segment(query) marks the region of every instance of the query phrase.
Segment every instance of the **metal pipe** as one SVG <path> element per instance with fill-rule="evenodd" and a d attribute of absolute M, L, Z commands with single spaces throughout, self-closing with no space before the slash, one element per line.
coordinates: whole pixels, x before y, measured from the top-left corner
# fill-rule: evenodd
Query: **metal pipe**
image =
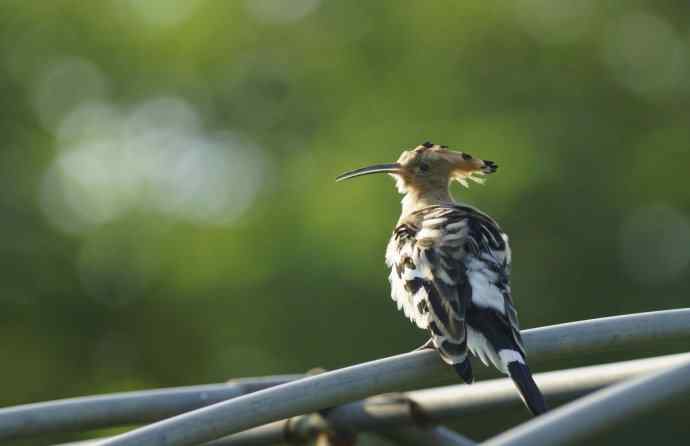
<path fill-rule="evenodd" d="M 579 440 L 605 429 L 609 429 L 627 418 L 672 401 L 676 397 L 690 391 L 690 361 L 686 361 L 681 364 L 654 374 L 619 384 L 592 394 L 554 410 L 505 432 L 482 443 L 488 446 L 501 446 L 558 445 Z"/>
<path fill-rule="evenodd" d="M 443 367 L 434 351 L 415 351 L 404 354 L 352 366 L 309 377 L 205 407 L 119 435 L 103 442 L 103 446 L 191 446 L 274 421 L 339 405 L 374 394 L 413 389 L 443 378 L 447 381 L 453 379 L 448 367 Z M 545 327 L 524 332 L 524 340 L 531 358 L 590 350 L 611 348 L 644 340 L 657 340 L 685 337 L 690 334 L 690 308 L 620 316 Z"/>
<path fill-rule="evenodd" d="M 155 421 L 269 387 L 300 378 L 303 375 L 285 375 L 263 378 L 234 380 L 226 383 L 119 393 L 115 394 L 74 398 L 11 407 L 0 409 L 0 441 L 54 432 L 74 431 Z"/>
<path fill-rule="evenodd" d="M 333 408 L 328 413 L 327 422 L 331 429 L 358 432 L 388 432 L 419 422 L 408 401 L 413 401 L 417 410 L 431 423 L 451 421 L 468 414 L 491 411 L 496 409 L 523 405 L 510 379 L 496 379 L 477 383 L 471 386 L 455 385 L 408 392 L 401 395 L 383 395 Z M 690 361 L 690 353 L 685 353 L 550 372 L 535 374 L 534 377 L 547 399 L 551 402 L 579 397 L 612 384 L 651 373 Z M 209 445 L 215 446 L 256 445 L 268 445 L 286 441 L 285 434 L 302 439 L 309 438 L 304 434 L 312 431 L 313 417 L 306 415 L 265 425 L 213 441 Z"/>
<path fill-rule="evenodd" d="M 432 445 L 437 446 L 476 446 L 476 443 L 468 438 L 457 433 L 445 427 L 435 427 L 427 429 L 412 427 L 406 427 L 381 433 L 380 435 L 393 441 L 396 445 L 409 446 Z"/>
<path fill-rule="evenodd" d="M 510 379 L 496 379 L 477 383 L 471 386 L 455 385 L 408 392 L 400 395 L 382 395 L 336 407 L 329 411 L 326 421 L 331 429 L 357 432 L 380 431 L 387 433 L 416 422 L 415 415 L 411 413 L 409 401 L 413 401 L 430 423 L 449 421 L 470 414 L 521 405 L 521 401 Z M 616 383 L 651 373 L 690 361 L 690 353 L 686 353 L 543 373 L 533 375 L 547 399 L 551 402 L 575 398 Z M 323 420 L 319 421 L 311 415 L 303 415 L 298 417 L 271 423 L 228 436 L 211 442 L 207 446 L 268 445 L 284 442 L 289 438 L 307 439 L 312 432 L 323 427 Z M 98 444 L 101 440 L 69 444 L 82 446 Z"/>

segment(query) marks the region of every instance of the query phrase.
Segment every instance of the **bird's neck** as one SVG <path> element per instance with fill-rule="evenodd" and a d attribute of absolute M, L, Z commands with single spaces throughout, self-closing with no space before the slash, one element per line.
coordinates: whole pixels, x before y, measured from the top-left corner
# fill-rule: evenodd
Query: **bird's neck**
<path fill-rule="evenodd" d="M 402 212 L 401 219 L 403 219 L 415 212 L 424 208 L 435 205 L 454 204 L 455 202 L 450 194 L 448 188 L 438 188 L 428 189 L 412 187 L 408 187 L 402 200 Z"/>

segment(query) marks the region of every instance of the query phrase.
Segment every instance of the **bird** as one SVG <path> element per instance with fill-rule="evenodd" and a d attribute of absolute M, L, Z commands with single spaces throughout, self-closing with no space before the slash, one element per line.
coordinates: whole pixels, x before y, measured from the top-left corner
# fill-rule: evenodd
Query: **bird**
<path fill-rule="evenodd" d="M 469 352 L 487 366 L 491 364 L 502 373 L 510 376 L 527 408 L 534 416 L 544 413 L 547 409 L 542 393 L 534 381 L 528 363 L 510 287 L 511 255 L 508 237 L 494 219 L 474 207 L 455 201 L 450 192 L 450 184 L 455 181 L 468 188 L 470 180 L 483 184 L 487 175 L 496 172 L 498 167 L 495 162 L 477 158 L 465 152 L 450 150 L 448 146 L 425 142 L 414 148 L 403 151 L 396 163 L 378 164 L 349 171 L 337 177 L 336 182 L 370 174 L 385 173 L 394 177 L 397 189 L 402 195 L 402 211 L 386 249 L 385 261 L 390 270 L 391 297 L 408 318 L 419 328 L 428 332 L 431 338 L 420 348 L 435 348 L 444 362 L 452 366 L 463 381 L 470 385 L 474 380 Z"/>

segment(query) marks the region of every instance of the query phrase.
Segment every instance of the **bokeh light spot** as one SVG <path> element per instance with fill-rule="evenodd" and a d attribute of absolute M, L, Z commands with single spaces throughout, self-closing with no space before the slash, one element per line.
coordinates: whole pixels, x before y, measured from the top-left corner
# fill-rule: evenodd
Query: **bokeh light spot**
<path fill-rule="evenodd" d="M 674 208 L 664 205 L 656 205 L 637 209 L 626 219 L 621 229 L 620 246 L 620 255 L 626 271 L 630 277 L 639 282 L 656 284 L 675 279 L 685 270 L 690 262 L 690 224 L 687 217 Z"/>
<path fill-rule="evenodd" d="M 199 5 L 200 0 L 149 0 L 145 1 L 133 0 L 127 2 L 135 16 L 148 25 L 159 27 L 171 27 L 180 24 L 189 18 Z"/>
<path fill-rule="evenodd" d="M 635 12 L 626 15 L 610 25 L 604 41 L 603 56 L 614 78 L 625 87 L 643 96 L 653 99 L 675 92 L 686 82 L 690 74 L 688 68 L 688 49 L 684 41 L 668 22 L 659 17 L 641 12 Z"/>
<path fill-rule="evenodd" d="M 110 221 L 134 208 L 162 212 L 175 218 L 205 224 L 225 224 L 235 219 L 250 206 L 262 184 L 266 164 L 262 149 L 229 133 L 209 134 L 201 130 L 201 118 L 194 108 L 179 98 L 155 98 L 123 113 L 108 105 L 88 103 L 66 116 L 58 130 L 58 155 L 44 177 L 40 200 L 42 208 L 50 220 L 66 232 L 80 232 L 90 227 Z"/>
<path fill-rule="evenodd" d="M 32 103 L 41 121 L 46 128 L 52 129 L 60 122 L 64 115 L 80 104 L 87 101 L 97 101 L 103 99 L 107 93 L 107 80 L 100 70 L 92 63 L 81 58 L 69 57 L 57 61 L 47 67 L 40 75 L 34 87 Z"/>
<path fill-rule="evenodd" d="M 590 29 L 594 18 L 596 14 L 597 4 L 594 0 L 571 1 L 557 0 L 519 0 L 514 2 L 515 14 L 517 20 L 531 36 L 544 43 L 564 44 L 573 42 L 586 34 Z"/>
<path fill-rule="evenodd" d="M 247 10 L 258 21 L 275 24 L 286 24 L 293 23 L 303 18 L 313 12 L 318 6 L 321 0 L 294 0 L 290 1 L 276 0 L 247 0 Z"/>

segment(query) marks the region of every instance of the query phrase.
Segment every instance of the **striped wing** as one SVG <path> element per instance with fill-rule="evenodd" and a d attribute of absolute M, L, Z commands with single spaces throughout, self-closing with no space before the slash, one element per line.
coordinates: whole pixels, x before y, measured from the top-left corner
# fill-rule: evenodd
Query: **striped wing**
<path fill-rule="evenodd" d="M 505 361 L 500 358 L 500 351 L 504 349 L 513 350 L 524 358 L 525 353 L 520 333 L 517 312 L 513 304 L 509 280 L 510 272 L 511 255 L 508 238 L 491 218 L 471 208 L 457 207 L 461 211 L 467 212 L 465 219 L 468 229 L 463 260 L 464 269 L 470 288 L 468 327 L 470 334 L 469 349 L 486 364 L 493 363 L 496 367 L 505 372 Z"/>
<path fill-rule="evenodd" d="M 453 208 L 431 207 L 414 216 L 417 224 L 405 223 L 397 227 L 387 249 L 387 262 L 391 269 L 390 279 L 393 298 L 408 317 L 416 323 L 418 327 L 430 330 L 434 344 L 445 361 L 451 364 L 460 364 L 467 358 L 467 334 L 465 318 L 470 290 L 462 259 L 464 255 L 464 244 L 468 231 L 468 226 L 464 220 Z"/>
<path fill-rule="evenodd" d="M 432 206 L 414 213 L 397 227 L 389 244 L 385 260 L 391 268 L 390 280 L 393 298 L 408 317 L 421 328 L 429 330 L 433 343 L 444 361 L 452 365 L 466 383 L 473 382 L 473 374 L 467 351 L 471 352 L 487 365 L 491 362 L 499 370 L 510 375 L 527 406 L 533 414 L 540 414 L 548 409 L 527 365 L 516 312 L 512 301 L 509 282 L 511 255 L 507 237 L 490 217 L 472 208 L 457 205 L 453 206 Z"/>
<path fill-rule="evenodd" d="M 458 364 L 465 360 L 469 340 L 469 348 L 485 363 L 491 362 L 501 369 L 498 353 L 494 347 L 495 343 L 512 345 L 524 356 L 516 311 L 512 303 L 509 281 L 510 267 L 510 250 L 506 236 L 491 218 L 472 208 L 464 206 L 442 207 L 433 205 L 413 215 L 415 219 L 396 228 L 387 250 L 387 262 L 391 269 L 390 279 L 392 290 L 392 297 L 407 316 L 421 328 L 429 330 L 435 345 L 447 363 Z"/>

